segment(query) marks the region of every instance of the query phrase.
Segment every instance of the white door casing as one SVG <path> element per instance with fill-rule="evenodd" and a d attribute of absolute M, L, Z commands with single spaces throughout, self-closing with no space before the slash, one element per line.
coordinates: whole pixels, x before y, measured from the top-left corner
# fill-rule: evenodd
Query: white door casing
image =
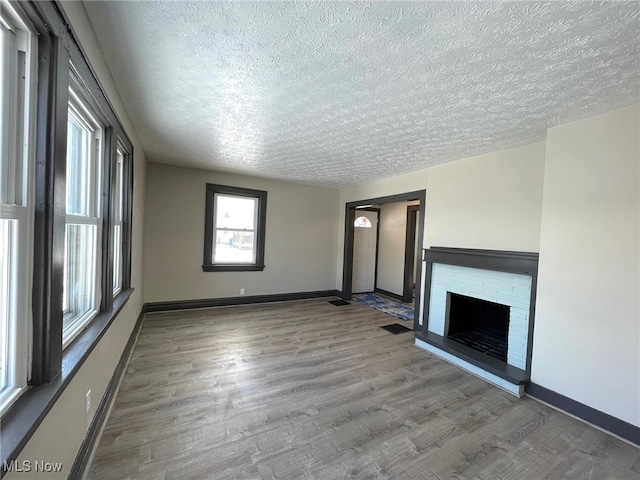
<path fill-rule="evenodd" d="M 377 236 L 378 213 L 373 211 L 366 211 L 358 210 L 356 213 L 356 225 L 364 223 L 357 220 L 362 216 L 369 220 L 368 226 L 354 226 L 353 268 L 352 285 L 352 293 L 373 292 L 375 287 L 375 276 L 376 258 Z"/>

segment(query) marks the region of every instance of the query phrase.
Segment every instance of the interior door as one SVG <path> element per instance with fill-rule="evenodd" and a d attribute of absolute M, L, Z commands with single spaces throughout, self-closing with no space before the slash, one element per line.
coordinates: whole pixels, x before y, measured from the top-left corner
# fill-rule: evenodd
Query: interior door
<path fill-rule="evenodd" d="M 353 276 L 352 277 L 352 293 L 356 293 L 373 292 L 375 288 L 375 279 L 377 236 L 378 213 L 374 211 L 369 211 L 357 210 L 354 226 Z"/>

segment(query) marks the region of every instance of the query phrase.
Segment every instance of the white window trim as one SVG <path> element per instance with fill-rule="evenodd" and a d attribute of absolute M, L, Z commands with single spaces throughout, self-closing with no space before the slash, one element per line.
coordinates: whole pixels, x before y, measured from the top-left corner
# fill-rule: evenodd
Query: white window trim
<path fill-rule="evenodd" d="M 33 322 L 31 303 L 33 271 L 33 234 L 35 193 L 34 184 L 35 146 L 37 69 L 37 40 L 32 28 L 14 11 L 6 0 L 0 0 L 2 26 L 15 34 L 15 41 L 7 48 L 15 60 L 14 52 L 23 52 L 25 56 L 24 83 L 23 88 L 24 101 L 22 110 L 21 127 L 14 122 L 14 130 L 9 132 L 10 137 L 3 140 L 2 155 L 13 152 L 12 169 L 18 168 L 18 162 L 22 163 L 22 170 L 20 198 L 16 198 L 15 191 L 9 193 L 19 203 L 14 205 L 0 204 L 0 218 L 17 220 L 16 240 L 17 250 L 10 260 L 12 271 L 10 288 L 11 304 L 9 314 L 8 342 L 10 346 L 7 358 L 7 387 L 0 392 L 0 414 L 4 413 L 26 389 L 30 377 Z M 17 83 L 3 82 L 5 98 L 18 98 Z M 3 175 L 8 172 L 3 170 Z"/>
<path fill-rule="evenodd" d="M 101 251 L 103 220 L 101 216 L 101 205 L 100 201 L 102 194 L 101 178 L 102 172 L 102 161 L 104 145 L 103 140 L 103 128 L 76 92 L 70 86 L 69 93 L 69 115 L 83 127 L 92 133 L 91 142 L 95 144 L 98 148 L 90 148 L 90 169 L 88 179 L 93 189 L 88 199 L 88 205 L 89 215 L 66 214 L 65 225 L 91 225 L 96 227 L 95 252 L 95 261 L 91 274 L 94 284 L 91 292 L 91 302 L 92 308 L 73 320 L 71 324 L 63 329 L 63 350 L 89 325 L 92 319 L 98 314 L 101 300 Z M 64 312 L 63 327 L 72 317 L 68 312 Z"/>
<path fill-rule="evenodd" d="M 115 185 L 112 191 L 117 193 L 117 202 L 114 206 L 113 225 L 113 288 L 112 293 L 114 297 L 122 291 L 123 281 L 123 227 L 124 205 L 124 170 L 125 156 L 123 151 L 117 147 L 116 158 L 116 176 L 119 180 L 117 185 Z M 114 235 L 117 227 L 119 231 L 119 239 Z"/>
<path fill-rule="evenodd" d="M 259 200 L 257 197 L 229 194 L 231 193 L 214 193 L 214 207 L 213 230 L 213 250 L 212 255 L 213 263 L 217 265 L 226 265 L 241 264 L 252 265 L 256 263 L 257 259 L 258 225 L 257 226 L 258 220 Z M 243 199 L 250 199 L 254 200 L 253 229 L 232 228 L 222 228 L 217 226 L 217 210 L 218 198 L 221 197 Z M 234 231 L 253 233 L 253 258 L 249 261 L 215 261 L 217 244 L 215 240 L 217 236 L 216 233 L 219 231 Z"/>

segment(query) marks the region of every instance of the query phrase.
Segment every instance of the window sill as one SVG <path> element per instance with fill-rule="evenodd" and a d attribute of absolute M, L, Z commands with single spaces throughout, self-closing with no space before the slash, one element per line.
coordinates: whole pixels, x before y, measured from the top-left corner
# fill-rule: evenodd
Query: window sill
<path fill-rule="evenodd" d="M 82 331 L 63 352 L 61 374 L 51 383 L 36 387 L 32 387 L 20 397 L 1 419 L 2 439 L 0 479 L 6 474 L 5 466 L 17 457 L 63 392 L 127 302 L 134 290 L 124 290 L 114 299 L 112 312 L 99 312 L 83 332 Z"/>
<path fill-rule="evenodd" d="M 259 271 L 263 271 L 266 265 L 258 264 L 218 264 L 216 265 L 203 265 L 202 267 L 204 272 L 220 272 Z"/>

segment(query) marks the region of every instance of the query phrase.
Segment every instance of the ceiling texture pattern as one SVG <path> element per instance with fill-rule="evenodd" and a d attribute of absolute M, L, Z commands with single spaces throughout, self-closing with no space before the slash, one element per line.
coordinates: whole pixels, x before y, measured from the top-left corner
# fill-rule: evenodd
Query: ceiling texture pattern
<path fill-rule="evenodd" d="M 330 187 L 350 186 L 413 171 L 456 159 L 544 140 L 547 128 L 640 102 L 640 2 L 295 2 L 85 1 L 85 8 L 94 27 L 110 71 L 150 161 L 242 173 Z"/>

